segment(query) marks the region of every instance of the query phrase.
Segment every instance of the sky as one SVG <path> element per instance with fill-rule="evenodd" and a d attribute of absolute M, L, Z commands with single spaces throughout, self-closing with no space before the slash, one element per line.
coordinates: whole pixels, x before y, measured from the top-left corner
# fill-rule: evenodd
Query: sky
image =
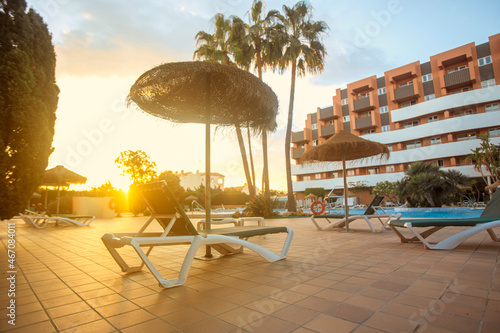
<path fill-rule="evenodd" d="M 52 154 L 48 166 L 62 165 L 88 178 L 86 186 L 98 186 L 110 181 L 113 186 L 126 189 L 130 181 L 122 175 L 114 161 L 123 150 L 143 150 L 157 165 L 157 171 L 205 171 L 205 142 L 204 125 L 196 124 L 181 125 L 158 119 L 126 104 L 126 95 L 137 78 L 147 70 L 166 62 L 191 61 L 196 47 L 195 35 L 200 31 L 214 32 L 214 14 L 236 15 L 247 21 L 252 0 L 135 0 L 27 0 L 28 4 L 42 16 L 52 34 L 57 57 L 56 77 L 60 92 Z M 313 19 L 325 21 L 330 29 L 323 39 L 327 52 L 325 70 L 320 74 L 297 79 L 294 106 L 293 131 L 304 129 L 307 114 L 315 112 L 317 107 L 331 107 L 336 88 L 345 88 L 347 84 L 373 75 L 382 76 L 385 71 L 416 61 L 427 62 L 430 56 L 473 42 L 477 45 L 487 42 L 489 36 L 500 33 L 500 3 L 496 0 L 487 1 L 401 0 L 362 0 L 340 1 L 309 1 L 313 8 Z M 278 129 L 269 136 L 270 183 L 273 189 L 286 190 L 284 141 L 290 90 L 290 71 L 283 74 L 265 72 L 263 79 L 275 92 L 279 99 Z M 225 186 L 242 186 L 245 181 L 239 148 L 233 131 L 213 126 L 212 131 L 211 171 L 225 175 Z M 253 138 L 252 145 L 258 187 L 261 187 L 262 151 L 260 138 Z M 297 1 L 267 0 L 265 10 L 282 10 L 282 5 L 293 6 Z"/>

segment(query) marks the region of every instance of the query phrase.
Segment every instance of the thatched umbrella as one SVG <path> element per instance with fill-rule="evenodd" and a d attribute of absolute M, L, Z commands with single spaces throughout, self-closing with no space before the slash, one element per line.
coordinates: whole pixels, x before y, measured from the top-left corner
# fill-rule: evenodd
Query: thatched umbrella
<path fill-rule="evenodd" d="M 210 125 L 215 124 L 225 126 L 246 126 L 260 131 L 273 130 L 276 126 L 276 119 L 278 104 L 277 98 L 272 89 L 252 74 L 234 67 L 217 63 L 201 62 L 187 62 L 167 63 L 156 67 L 146 72 L 140 76 L 131 88 L 129 94 L 129 101 L 134 103 L 142 110 L 155 116 L 177 123 L 200 123 L 205 124 L 206 138 L 206 189 L 205 198 L 206 224 L 208 230 L 211 226 L 210 207 L 211 203 L 210 192 Z"/>
<path fill-rule="evenodd" d="M 56 214 L 59 214 L 60 187 L 67 187 L 71 184 L 82 184 L 86 182 L 87 178 L 76 173 L 72 171 L 61 165 L 56 166 L 56 167 L 46 170 L 41 184 L 42 186 L 46 186 L 57 187 L 58 191 L 57 198 L 57 203 Z"/>
<path fill-rule="evenodd" d="M 346 169 L 346 161 L 356 160 L 378 155 L 389 157 L 390 153 L 386 145 L 361 138 L 345 131 L 341 130 L 323 143 L 305 151 L 301 158 L 301 162 L 320 161 L 342 161 L 344 188 L 345 216 L 346 222 L 346 230 L 349 231 L 348 218 L 349 211 L 348 200 L 348 191 Z"/>

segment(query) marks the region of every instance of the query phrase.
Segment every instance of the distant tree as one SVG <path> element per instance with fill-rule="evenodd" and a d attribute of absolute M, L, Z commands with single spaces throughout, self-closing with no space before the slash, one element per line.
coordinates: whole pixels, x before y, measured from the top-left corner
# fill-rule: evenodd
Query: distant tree
<path fill-rule="evenodd" d="M 471 153 L 466 158 L 467 161 L 471 161 L 474 165 L 474 169 L 481 173 L 483 180 L 487 185 L 486 176 L 483 171 L 483 166 L 492 178 L 494 182 L 500 180 L 500 148 L 489 141 L 489 134 L 481 135 L 478 136 L 481 140 L 480 146 L 474 149 L 471 149 Z"/>
<path fill-rule="evenodd" d="M 59 90 L 55 82 L 55 54 L 49 31 L 41 16 L 32 9 L 28 9 L 25 0 L 0 0 L 0 151 L 0 219 L 8 219 L 24 210 L 33 194 L 41 182 L 48 163 L 48 158 L 53 150 L 52 143 Z"/>
<path fill-rule="evenodd" d="M 394 201 L 392 202 L 397 201 L 397 182 L 384 181 L 382 182 L 378 182 L 372 190 L 373 195 L 374 194 L 385 194 L 389 200 Z"/>
<path fill-rule="evenodd" d="M 305 197 L 306 196 L 312 193 L 314 195 L 316 195 L 319 199 L 319 197 L 324 198 L 325 196 L 325 189 L 321 187 L 317 187 L 319 188 L 306 188 L 304 192 Z"/>
<path fill-rule="evenodd" d="M 122 175 L 129 176 L 133 183 L 129 188 L 128 195 L 129 208 L 135 216 L 146 210 L 146 205 L 138 193 L 135 185 L 147 183 L 157 177 L 156 167 L 156 163 L 150 160 L 150 157 L 145 152 L 140 150 L 136 151 L 129 150 L 120 153 L 120 156 L 115 159 L 115 164 L 122 169 Z"/>
<path fill-rule="evenodd" d="M 400 201 L 407 201 L 411 207 L 440 207 L 445 204 L 450 204 L 459 199 L 463 192 L 458 186 L 464 186 L 469 185 L 468 178 L 459 172 L 455 171 L 441 171 L 439 167 L 425 162 L 414 162 L 405 173 L 405 177 L 398 183 L 398 192 Z"/>
<path fill-rule="evenodd" d="M 183 201 L 185 196 L 186 191 L 184 189 L 180 184 L 180 179 L 178 175 L 173 172 L 169 170 L 161 173 L 158 178 L 160 180 L 164 180 L 172 191 L 176 197 L 178 201 Z"/>
<path fill-rule="evenodd" d="M 142 184 L 152 180 L 157 177 L 156 167 L 156 163 L 150 160 L 150 158 L 145 152 L 140 150 L 136 151 L 129 150 L 120 153 L 120 156 L 115 159 L 115 163 L 118 167 L 122 169 L 122 175 L 130 177 L 134 184 Z"/>

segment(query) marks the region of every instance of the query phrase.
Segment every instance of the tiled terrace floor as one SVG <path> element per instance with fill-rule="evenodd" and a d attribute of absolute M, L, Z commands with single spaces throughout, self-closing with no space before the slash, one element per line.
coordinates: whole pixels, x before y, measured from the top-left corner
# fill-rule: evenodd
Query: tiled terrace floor
<path fill-rule="evenodd" d="M 1 255 L 0 325 L 3 332 L 289 332 L 500 332 L 500 271 L 499 261 L 500 243 L 493 243 L 486 232 L 476 235 L 452 251 L 428 251 L 420 244 L 401 244 L 392 230 L 372 234 L 362 221 L 351 223 L 352 233 L 317 231 L 308 218 L 267 220 L 266 225 L 288 225 L 296 232 L 287 260 L 269 263 L 251 251 L 213 261 L 194 261 L 186 285 L 170 289 L 162 289 L 149 271 L 123 275 L 99 238 L 106 232 L 135 232 L 146 219 L 142 217 L 94 221 L 89 227 L 50 226 L 38 230 L 16 219 L 16 326 L 7 324 L 6 309 L 9 303 L 7 280 L 7 222 L 0 222 Z M 167 275 L 181 263 L 183 246 L 159 248 L 152 253 L 159 269 Z M 283 238 L 279 234 L 265 237 L 255 237 L 255 241 L 274 250 L 280 248 Z M 432 235 L 442 239 L 450 230 Z"/>

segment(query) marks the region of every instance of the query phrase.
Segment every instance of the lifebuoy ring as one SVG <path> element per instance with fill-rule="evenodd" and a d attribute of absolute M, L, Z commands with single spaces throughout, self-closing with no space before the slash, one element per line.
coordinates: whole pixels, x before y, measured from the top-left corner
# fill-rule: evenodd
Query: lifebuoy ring
<path fill-rule="evenodd" d="M 310 207 L 311 211 L 314 215 L 318 215 L 322 214 L 325 210 L 325 206 L 323 202 L 318 200 L 314 201 L 313 201 Z M 320 204 L 321 208 L 318 212 L 316 209 L 318 204 L 319 206 Z"/>
<path fill-rule="evenodd" d="M 113 197 L 111 200 L 110 198 L 109 204 L 109 208 L 113 210 L 115 209 L 115 200 Z"/>

